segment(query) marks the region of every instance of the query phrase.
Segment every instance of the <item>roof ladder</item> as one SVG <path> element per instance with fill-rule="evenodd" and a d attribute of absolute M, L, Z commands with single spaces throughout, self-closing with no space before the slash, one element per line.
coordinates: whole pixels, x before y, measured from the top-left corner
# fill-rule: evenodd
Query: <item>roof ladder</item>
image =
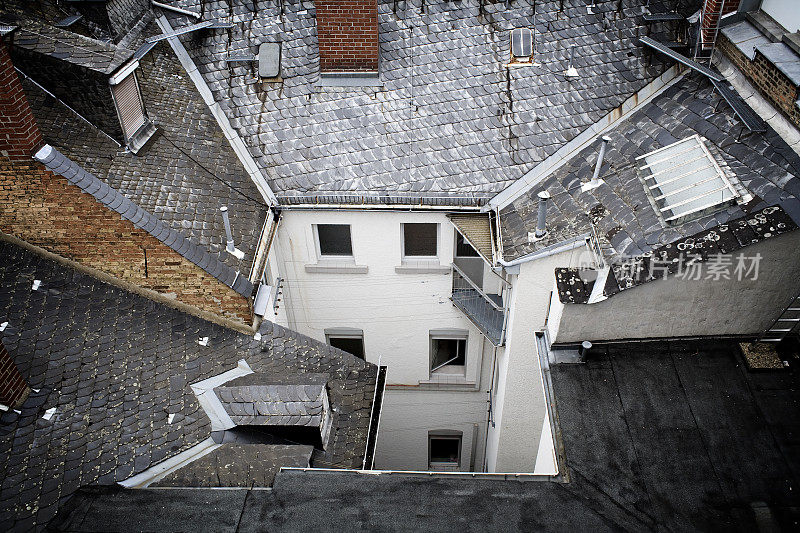
<path fill-rule="evenodd" d="M 759 340 L 761 342 L 778 343 L 794 332 L 798 331 L 798 325 L 800 325 L 800 294 L 798 294 L 784 310 L 781 314 L 768 329 L 764 332 Z"/>
<path fill-rule="evenodd" d="M 697 63 L 704 63 L 710 66 L 714 51 L 722 17 L 725 10 L 726 0 L 718 0 L 718 7 L 716 2 L 705 2 L 701 13 L 697 38 L 693 58 Z"/>
<path fill-rule="evenodd" d="M 663 26 L 665 30 L 667 26 L 672 25 L 672 32 L 674 36 L 669 34 L 668 30 L 658 36 L 654 35 L 659 42 L 668 48 L 673 49 L 688 49 L 688 22 L 686 18 L 676 11 L 651 11 L 648 1 L 642 16 L 643 21 L 647 26 L 646 35 L 650 37 L 653 30 L 653 26 Z"/>

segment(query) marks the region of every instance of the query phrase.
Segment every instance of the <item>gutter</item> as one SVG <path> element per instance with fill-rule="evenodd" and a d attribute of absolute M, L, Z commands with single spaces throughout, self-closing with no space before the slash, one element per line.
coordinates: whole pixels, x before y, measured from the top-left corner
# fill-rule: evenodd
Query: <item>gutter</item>
<path fill-rule="evenodd" d="M 497 262 L 504 267 L 514 267 L 526 262 L 545 257 L 549 257 L 558 253 L 578 248 L 586 244 L 586 240 L 590 238 L 590 233 L 585 233 L 576 237 L 549 246 L 537 251 L 533 252 L 510 261 L 505 261 L 502 259 L 498 258 Z"/>
<path fill-rule="evenodd" d="M 220 106 L 214 99 L 213 94 L 180 40 L 176 36 L 165 39 L 172 48 L 184 69 L 196 87 L 202 99 L 208 107 L 244 168 L 268 205 L 277 205 L 278 201 L 245 144 L 231 125 L 229 120 Z M 164 15 L 156 16 L 156 21 L 164 34 L 170 33 L 175 30 Z"/>

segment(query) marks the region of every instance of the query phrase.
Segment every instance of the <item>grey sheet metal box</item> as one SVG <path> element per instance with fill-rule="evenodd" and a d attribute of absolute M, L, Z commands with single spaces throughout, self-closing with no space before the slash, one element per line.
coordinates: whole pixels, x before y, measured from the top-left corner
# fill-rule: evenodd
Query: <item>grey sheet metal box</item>
<path fill-rule="evenodd" d="M 280 63 L 281 43 L 263 43 L 259 46 L 258 63 L 258 73 L 261 78 L 276 78 L 280 76 Z"/>

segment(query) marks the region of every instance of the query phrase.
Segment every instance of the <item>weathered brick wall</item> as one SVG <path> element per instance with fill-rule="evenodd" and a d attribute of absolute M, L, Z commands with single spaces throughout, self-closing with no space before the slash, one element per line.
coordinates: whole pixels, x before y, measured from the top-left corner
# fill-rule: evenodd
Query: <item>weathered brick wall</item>
<path fill-rule="evenodd" d="M 42 137 L 15 71 L 6 46 L 0 42 L 0 154 L 13 160 L 24 160 L 29 161 L 35 150 L 43 144 Z"/>
<path fill-rule="evenodd" d="M 791 122 L 800 127 L 800 112 L 795 103 L 800 95 L 798 88 L 773 64 L 766 59 L 760 52 L 756 51 L 755 56 L 752 61 L 734 46 L 724 35 L 720 34 L 717 43 L 718 49 L 749 79 L 762 95 L 775 105 Z"/>
<path fill-rule="evenodd" d="M 735 12 L 739 7 L 739 0 L 705 0 L 704 4 L 702 21 L 703 31 L 703 39 L 704 43 L 709 43 L 713 40 L 714 34 L 718 29 L 720 17 Z"/>
<path fill-rule="evenodd" d="M 0 230 L 47 250 L 91 267 L 138 286 L 171 296 L 184 303 L 209 312 L 249 324 L 252 318 L 249 299 L 245 298 L 178 254 L 148 233 L 137 228 L 62 177 L 49 172 L 36 162 L 13 162 L 6 158 L 0 158 Z"/>
<path fill-rule="evenodd" d="M 377 0 L 315 0 L 320 60 L 321 71 L 377 71 L 379 50 L 378 33 Z"/>
<path fill-rule="evenodd" d="M 0 340 L 0 403 L 13 408 L 19 407 L 29 395 L 30 390 L 10 355 Z"/>

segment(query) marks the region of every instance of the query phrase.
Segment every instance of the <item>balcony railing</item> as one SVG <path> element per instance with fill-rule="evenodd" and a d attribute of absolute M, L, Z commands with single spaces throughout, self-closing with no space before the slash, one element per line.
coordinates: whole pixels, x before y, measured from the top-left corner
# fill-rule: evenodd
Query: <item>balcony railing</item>
<path fill-rule="evenodd" d="M 457 266 L 453 264 L 452 296 L 451 300 L 496 347 L 504 344 L 506 330 L 508 310 L 503 298 L 499 295 L 487 294 L 480 288 Z M 505 302 L 509 301 L 510 284 L 498 276 L 506 293 Z"/>

